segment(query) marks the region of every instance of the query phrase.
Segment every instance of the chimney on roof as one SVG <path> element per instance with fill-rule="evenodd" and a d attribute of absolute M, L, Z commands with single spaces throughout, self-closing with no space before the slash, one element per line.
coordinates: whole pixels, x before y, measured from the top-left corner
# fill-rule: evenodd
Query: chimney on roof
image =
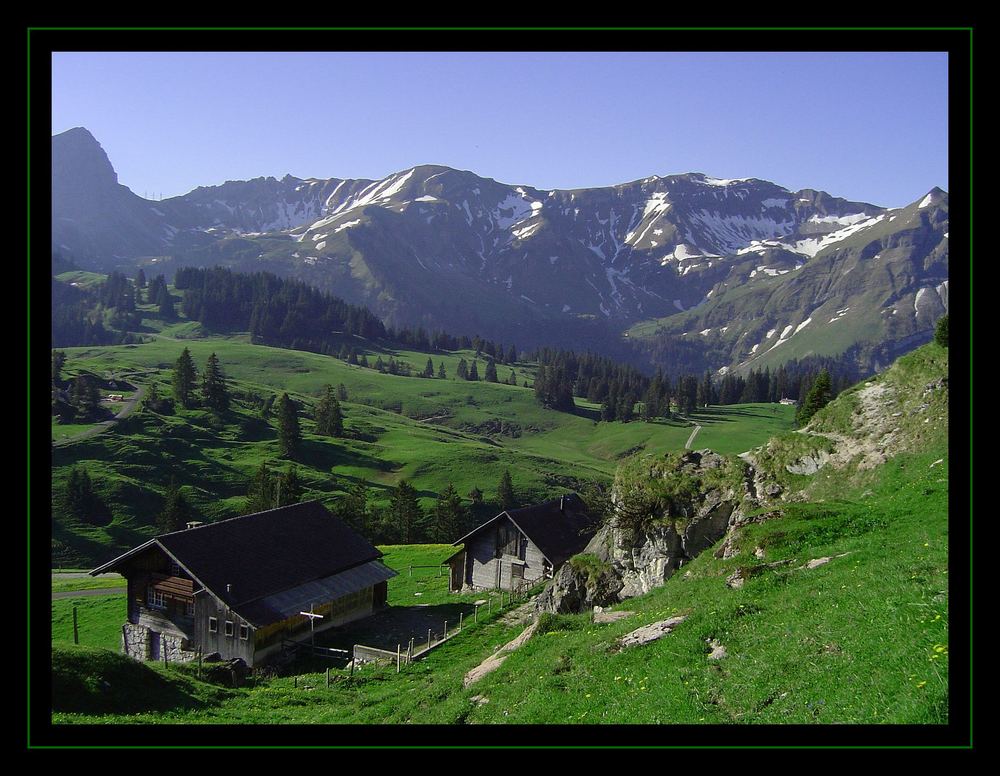
<path fill-rule="evenodd" d="M 228 583 L 226 585 L 226 590 L 227 594 L 231 593 L 231 585 L 232 584 Z"/>
<path fill-rule="evenodd" d="M 559 506 L 560 512 L 565 512 L 564 505 L 565 507 L 565 496 L 561 496 L 560 499 L 560 504 Z"/>

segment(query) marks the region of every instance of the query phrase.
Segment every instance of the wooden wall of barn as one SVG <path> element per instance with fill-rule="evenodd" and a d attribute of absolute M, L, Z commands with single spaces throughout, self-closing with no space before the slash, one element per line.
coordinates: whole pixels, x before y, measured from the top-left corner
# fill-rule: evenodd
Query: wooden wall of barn
<path fill-rule="evenodd" d="M 253 626 L 241 618 L 221 601 L 207 591 L 195 595 L 195 610 L 193 643 L 200 647 L 205 656 L 217 651 L 223 660 L 241 658 L 249 665 L 254 665 L 254 652 L 255 636 Z M 213 616 L 217 621 L 217 631 L 213 633 L 209 631 L 210 621 Z M 233 622 L 233 632 L 231 636 L 226 636 L 226 621 Z M 247 626 L 247 639 L 240 638 L 240 625 Z"/>
<path fill-rule="evenodd" d="M 546 561 L 539 548 L 521 533 L 522 541 L 521 551 L 516 555 L 505 554 L 500 558 L 496 557 L 498 532 L 502 523 L 520 532 L 509 519 L 503 518 L 492 523 L 466 541 L 466 566 L 465 583 L 474 587 L 490 589 L 502 588 L 508 590 L 520 584 L 522 579 L 531 582 L 541 578 L 546 572 Z M 522 570 L 519 576 L 512 570 L 516 566 Z"/>

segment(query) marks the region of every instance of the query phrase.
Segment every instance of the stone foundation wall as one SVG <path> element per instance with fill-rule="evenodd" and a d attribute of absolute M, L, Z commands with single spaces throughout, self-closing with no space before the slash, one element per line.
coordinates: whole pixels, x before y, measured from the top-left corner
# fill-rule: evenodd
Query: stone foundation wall
<path fill-rule="evenodd" d="M 151 646 L 150 629 L 141 625 L 129 623 L 125 623 L 123 627 L 121 648 L 123 653 L 136 660 L 147 661 L 151 660 Z M 188 662 L 197 659 L 197 653 L 192 647 L 188 639 L 182 636 L 166 633 L 160 633 L 160 651 L 159 660 L 163 660 L 165 654 L 167 662 Z"/>

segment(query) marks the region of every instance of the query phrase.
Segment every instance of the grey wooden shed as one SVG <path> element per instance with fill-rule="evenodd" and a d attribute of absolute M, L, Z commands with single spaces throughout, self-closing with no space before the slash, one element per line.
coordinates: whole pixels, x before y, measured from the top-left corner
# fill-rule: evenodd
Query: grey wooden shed
<path fill-rule="evenodd" d="M 500 589 L 511 590 L 530 586 L 552 575 L 566 560 L 583 550 L 596 531 L 597 526 L 587 511 L 586 505 L 577 494 L 571 493 L 533 506 L 503 511 L 454 542 L 454 546 L 463 545 L 448 561 L 451 568 L 450 588 L 453 593 L 463 589 Z"/>

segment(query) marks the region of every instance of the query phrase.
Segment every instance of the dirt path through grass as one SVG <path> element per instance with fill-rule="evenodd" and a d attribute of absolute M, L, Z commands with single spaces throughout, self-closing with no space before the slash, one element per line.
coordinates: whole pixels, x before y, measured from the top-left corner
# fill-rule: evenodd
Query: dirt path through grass
<path fill-rule="evenodd" d="M 76 435 L 52 442 L 54 446 L 61 446 L 92 437 L 102 433 L 113 426 L 119 421 L 129 416 L 134 410 L 144 395 L 145 388 L 141 385 L 137 385 L 135 394 L 123 403 L 121 410 L 111 419 L 100 422 L 91 428 Z"/>
<path fill-rule="evenodd" d="M 691 449 L 693 441 L 700 430 L 701 430 L 702 426 L 696 424 L 694 429 L 685 444 L 685 449 Z"/>

